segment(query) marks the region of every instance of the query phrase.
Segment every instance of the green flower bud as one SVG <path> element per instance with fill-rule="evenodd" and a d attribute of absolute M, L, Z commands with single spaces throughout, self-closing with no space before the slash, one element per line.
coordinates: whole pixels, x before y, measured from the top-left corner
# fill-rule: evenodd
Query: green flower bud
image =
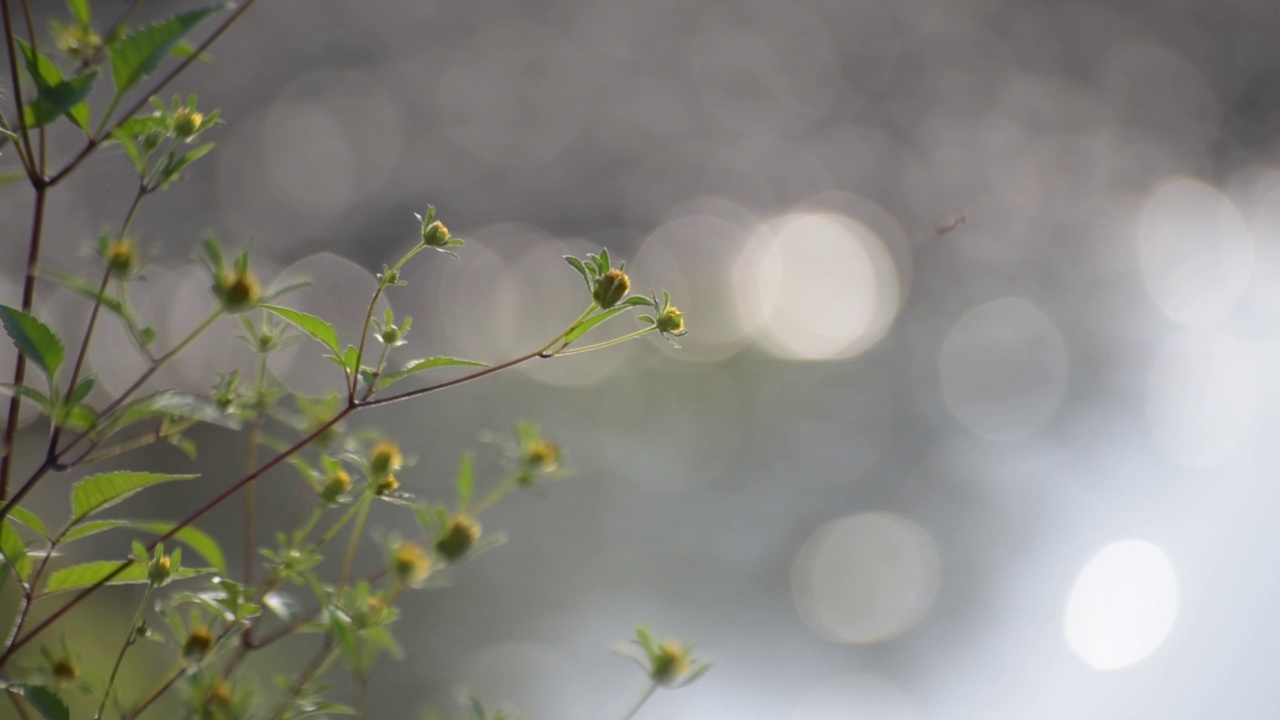
<path fill-rule="evenodd" d="M 352 485 L 352 481 L 348 473 L 341 470 L 337 470 L 328 477 L 325 484 L 321 490 L 320 496 L 323 501 L 330 504 L 336 503 L 340 497 L 348 491 Z"/>
<path fill-rule="evenodd" d="M 433 569 L 433 562 L 425 549 L 415 543 L 407 541 L 401 541 L 392 550 L 392 569 L 401 582 L 411 586 L 418 586 L 429 577 Z"/>
<path fill-rule="evenodd" d="M 447 246 L 451 237 L 449 230 L 443 223 L 437 220 L 433 220 L 432 222 L 423 224 L 421 231 L 421 236 L 423 244 L 428 247 L 439 248 Z"/>
<path fill-rule="evenodd" d="M 383 342 L 388 345 L 394 345 L 401 339 L 401 333 L 400 329 L 393 325 L 388 325 L 382 329 L 380 337 Z"/>
<path fill-rule="evenodd" d="M 126 275 L 134 271 L 138 266 L 137 247 L 133 240 L 127 237 L 120 237 L 108 249 L 106 261 L 111 272 L 117 275 Z"/>
<path fill-rule="evenodd" d="M 611 269 L 597 280 L 593 289 L 592 296 L 598 306 L 603 309 L 609 309 L 625 298 L 630 289 L 629 277 L 621 269 Z"/>
<path fill-rule="evenodd" d="M 173 133 L 178 139 L 187 140 L 191 139 L 199 132 L 204 121 L 203 113 L 183 107 L 176 110 L 173 115 Z"/>
<path fill-rule="evenodd" d="M 225 311 L 229 313 L 239 313 L 253 308 L 261 296 L 261 286 L 255 275 L 248 270 L 231 274 L 223 273 L 218 282 L 216 289 L 221 303 Z"/>
<path fill-rule="evenodd" d="M 148 579 L 154 585 L 158 586 L 164 584 L 169 578 L 171 574 L 171 560 L 169 555 L 160 555 L 153 560 L 148 569 Z"/>
<path fill-rule="evenodd" d="M 71 682 L 77 679 L 79 675 L 79 669 L 76 663 L 70 657 L 61 657 L 52 661 L 50 671 L 55 681 L 59 685 L 63 685 Z"/>
<path fill-rule="evenodd" d="M 482 532 L 480 524 L 464 514 L 459 514 L 451 518 L 443 533 L 436 541 L 435 548 L 444 558 L 451 562 L 457 561 L 469 551 L 480 537 Z"/>
<path fill-rule="evenodd" d="M 373 446 L 369 456 L 370 472 L 373 476 L 381 476 L 400 468 L 402 461 L 402 455 L 397 444 L 389 440 L 381 440 Z"/>
<path fill-rule="evenodd" d="M 182 650 L 184 657 L 193 660 L 202 659 L 212 647 L 213 641 L 212 631 L 207 626 L 197 626 L 191 630 L 183 645 Z"/>
<path fill-rule="evenodd" d="M 682 644 L 668 641 L 661 644 L 651 659 L 652 663 L 650 677 L 656 683 L 667 686 L 673 685 L 690 672 L 691 664 L 688 651 Z"/>
<path fill-rule="evenodd" d="M 686 332 L 683 318 L 684 314 L 676 306 L 668 306 L 657 318 L 657 326 L 660 332 L 678 336 L 682 335 Z"/>
<path fill-rule="evenodd" d="M 400 485 L 399 481 L 394 474 L 388 474 L 378 480 L 374 488 L 374 494 L 380 497 L 392 493 L 398 489 Z"/>

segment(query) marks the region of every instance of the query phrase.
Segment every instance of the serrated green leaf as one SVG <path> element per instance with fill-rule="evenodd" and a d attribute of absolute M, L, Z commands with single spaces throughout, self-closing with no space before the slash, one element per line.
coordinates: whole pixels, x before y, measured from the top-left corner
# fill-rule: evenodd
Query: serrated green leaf
<path fill-rule="evenodd" d="M 16 506 L 8 509 L 8 515 L 13 519 L 25 525 L 41 535 L 47 538 L 49 537 L 49 532 L 41 519 L 33 512 L 23 507 Z"/>
<path fill-rule="evenodd" d="M 410 361 L 402 370 L 385 374 L 379 382 L 379 389 L 383 388 L 395 381 L 407 376 L 435 368 L 451 366 L 490 367 L 487 363 L 451 357 L 439 356 Z"/>
<path fill-rule="evenodd" d="M 69 720 L 70 716 L 69 710 L 65 703 L 59 698 L 55 691 L 48 687 L 23 683 L 10 683 L 5 688 L 9 692 L 24 698 L 27 703 L 38 712 L 44 720 Z"/>
<path fill-rule="evenodd" d="M 0 321 L 20 353 L 44 372 L 52 384 L 63 358 L 64 350 L 63 344 L 56 334 L 31 314 L 0 304 Z"/>
<path fill-rule="evenodd" d="M 218 4 L 177 14 L 157 23 L 136 30 L 118 39 L 110 49 L 113 78 L 118 98 L 156 69 L 158 65 L 188 33 L 209 16 L 223 9 L 226 5 Z"/>
<path fill-rule="evenodd" d="M 37 128 L 48 124 L 64 114 L 75 124 L 83 130 L 89 123 L 89 107 L 83 100 L 89 93 L 98 74 L 96 69 L 66 80 L 55 64 L 21 39 L 17 39 L 29 72 L 37 88 L 38 94 L 24 109 L 24 123 L 29 128 Z"/>
<path fill-rule="evenodd" d="M 228 572 L 224 554 L 219 544 L 213 537 L 193 526 L 188 526 L 178 530 L 171 538 L 187 546 L 196 552 L 215 569 L 224 574 Z M 163 535 L 172 530 L 175 524 L 170 522 L 156 521 L 131 521 L 128 525 L 132 528 L 141 530 L 159 535 Z"/>
<path fill-rule="evenodd" d="M 464 453 L 460 460 L 456 481 L 457 493 L 457 504 L 460 512 L 469 508 L 473 492 L 474 478 L 474 458 L 472 453 Z"/>
<path fill-rule="evenodd" d="M 46 594 L 92 587 L 111 575 L 122 565 L 123 561 L 93 561 L 62 568 L 50 574 L 44 590 Z M 112 585 L 141 583 L 148 582 L 147 568 L 139 563 L 130 561 L 125 569 L 113 576 L 107 584 Z"/>
<path fill-rule="evenodd" d="M 89 476 L 73 485 L 71 496 L 72 504 L 72 525 L 76 524 L 88 515 L 119 503 L 141 490 L 154 485 L 162 483 L 192 479 L 199 476 L 194 474 L 166 474 L 130 471 L 116 471 Z"/>
<path fill-rule="evenodd" d="M 12 522 L 6 518 L 0 521 L 0 553 L 3 557 L 3 562 L 5 566 L 14 570 L 19 578 L 25 582 L 29 575 L 31 567 L 31 560 L 27 552 L 25 544 L 14 528 Z"/>
<path fill-rule="evenodd" d="M 330 323 L 314 315 L 288 308 L 272 305 L 259 305 L 262 309 L 272 312 L 293 325 L 332 351 L 335 355 L 340 353 L 340 347 L 336 330 Z"/>
<path fill-rule="evenodd" d="M 595 327 L 609 319 L 629 309 L 629 305 L 621 305 L 610 309 L 602 311 L 588 318 L 577 325 L 567 333 L 564 338 L 563 345 L 566 346 L 573 342 L 588 332 Z"/>

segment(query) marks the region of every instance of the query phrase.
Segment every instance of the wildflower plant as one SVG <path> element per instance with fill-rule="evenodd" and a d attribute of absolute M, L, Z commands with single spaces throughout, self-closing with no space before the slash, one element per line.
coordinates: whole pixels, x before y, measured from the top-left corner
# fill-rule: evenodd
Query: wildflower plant
<path fill-rule="evenodd" d="M 0 0 L 11 103 L 0 113 L 0 193 L 29 186 L 32 214 L 21 303 L 0 306 L 0 325 L 18 352 L 13 378 L 0 387 L 7 399 L 0 455 L 0 592 L 17 600 L 0 645 L 0 701 L 27 719 L 175 717 L 175 706 L 191 718 L 291 718 L 346 714 L 369 718 L 368 683 L 380 657 L 402 655 L 392 630 L 403 594 L 437 587 L 479 553 L 501 541 L 480 520 L 497 502 L 565 475 L 565 452 L 530 423 L 517 423 L 499 477 L 477 477 L 474 454 L 461 455 L 451 498 L 421 498 L 405 491 L 401 478 L 413 472 L 410 453 L 372 429 L 354 426 L 356 412 L 435 393 L 527 363 L 604 348 L 656 331 L 668 339 L 685 334 L 684 317 L 667 294 L 633 295 L 629 276 L 605 251 L 566 261 L 584 278 L 586 309 L 543 345 L 495 363 L 443 355 L 412 359 L 402 357 L 413 319 L 374 311 L 383 295 L 410 284 L 410 262 L 426 249 L 456 258 L 464 245 L 428 207 L 405 232 L 413 240 L 403 255 L 377 273 L 359 335 L 343 338 L 328 320 L 289 306 L 290 287 L 264 287 L 247 252 L 229 254 L 215 237 L 202 239 L 199 256 L 208 271 L 208 311 L 192 329 L 165 343 L 135 315 L 129 291 L 147 264 L 146 240 L 131 229 L 146 201 L 198 170 L 224 120 L 193 96 L 162 96 L 256 1 L 186 10 L 143 26 L 133 26 L 139 0 L 109 27 L 97 23 L 89 0 L 66 0 L 67 15 L 44 32 L 33 26 L 30 0 Z M 55 518 L 28 503 L 31 492 L 58 473 L 82 470 L 157 442 L 172 444 L 194 459 L 200 448 L 188 432 L 201 424 L 238 431 L 244 448 L 244 471 L 183 517 L 142 520 L 117 516 L 116 506 L 157 486 L 192 481 L 200 475 L 136 470 L 97 471 L 71 483 L 67 512 Z M 98 274 L 86 278 L 60 270 L 41 256 L 48 199 L 67 178 L 112 145 L 136 175 L 136 188 L 118 223 L 95 240 Z M 211 327 L 233 315 L 256 359 L 254 372 L 217 375 L 202 394 L 148 386 L 149 381 Z M 146 365 L 133 382 L 108 401 L 98 401 L 86 362 L 102 313 L 116 315 Z M 127 626 L 99 628 L 115 649 L 100 667 L 85 660 L 69 629 L 88 600 L 125 583 L 142 588 Z M 269 357 L 299 342 L 328 358 L 343 376 L 343 392 L 319 399 L 294 396 L 268 372 Z M 257 538 L 256 481 L 286 464 L 294 469 L 311 500 L 270 538 Z M 642 629 L 636 636 L 650 689 L 688 684 L 707 669 L 679 643 L 655 644 Z M 82 334 L 63 338 L 33 312 L 38 279 L 64 287 L 91 305 Z M 238 672 L 250 654 L 280 642 L 310 643 L 312 655 L 265 691 Z M 372 570 L 354 564 L 373 510 L 415 517 L 419 534 L 381 538 L 383 563 Z M 235 568 L 215 537 L 197 526 L 205 514 L 235 499 L 241 503 L 244 554 Z M 170 671 L 121 683 L 131 651 L 144 641 L 166 647 Z M 77 545 L 102 533 L 127 534 L 133 550 L 126 558 L 80 561 Z M 587 345 L 585 336 L 636 307 L 645 310 L 640 329 Z M 516 717 L 468 698 L 465 709 L 472 720 Z M 19 448 L 42 446 L 33 470 L 21 469 Z M 19 442 L 19 423 L 33 412 L 44 419 Z M 47 130 L 68 123 L 77 131 L 68 145 Z M 348 683 L 330 687 L 338 667 L 345 668 Z M 454 369 L 449 379 L 430 379 L 441 369 Z"/>

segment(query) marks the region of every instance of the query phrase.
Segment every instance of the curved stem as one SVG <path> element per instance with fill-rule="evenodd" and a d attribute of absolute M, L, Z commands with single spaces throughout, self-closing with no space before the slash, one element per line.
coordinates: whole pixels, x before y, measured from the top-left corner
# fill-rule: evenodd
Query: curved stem
<path fill-rule="evenodd" d="M 591 345 L 572 349 L 560 349 L 553 353 L 553 356 L 564 356 L 577 354 L 602 349 L 628 341 L 642 336 L 656 329 L 656 326 L 650 326 L 608 341 L 605 341 Z"/>
<path fill-rule="evenodd" d="M 339 590 L 346 586 L 359 544 L 362 538 L 367 519 L 372 507 L 372 495 L 366 493 L 360 501 L 361 507 L 356 522 L 351 531 L 348 547 L 343 560 L 337 586 Z"/>
<path fill-rule="evenodd" d="M 117 655 L 99 706 L 93 720 L 101 720 L 116 680 L 118 673 L 128 649 L 134 644 L 138 626 L 141 621 L 154 587 L 151 583 L 147 588 L 135 614 L 124 642 Z"/>
<path fill-rule="evenodd" d="M 622 719 L 623 720 L 631 720 L 638 712 L 641 708 L 650 698 L 659 686 L 655 683 L 651 683 L 645 691 Z"/>

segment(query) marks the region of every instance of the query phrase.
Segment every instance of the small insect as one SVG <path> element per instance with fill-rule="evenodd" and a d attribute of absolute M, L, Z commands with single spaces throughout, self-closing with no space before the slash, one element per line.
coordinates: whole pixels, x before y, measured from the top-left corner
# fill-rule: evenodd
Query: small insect
<path fill-rule="evenodd" d="M 935 230 L 936 234 L 940 236 L 955 230 L 965 222 L 967 218 L 965 212 L 959 212 L 953 214 L 948 217 L 941 223 L 936 226 Z"/>

